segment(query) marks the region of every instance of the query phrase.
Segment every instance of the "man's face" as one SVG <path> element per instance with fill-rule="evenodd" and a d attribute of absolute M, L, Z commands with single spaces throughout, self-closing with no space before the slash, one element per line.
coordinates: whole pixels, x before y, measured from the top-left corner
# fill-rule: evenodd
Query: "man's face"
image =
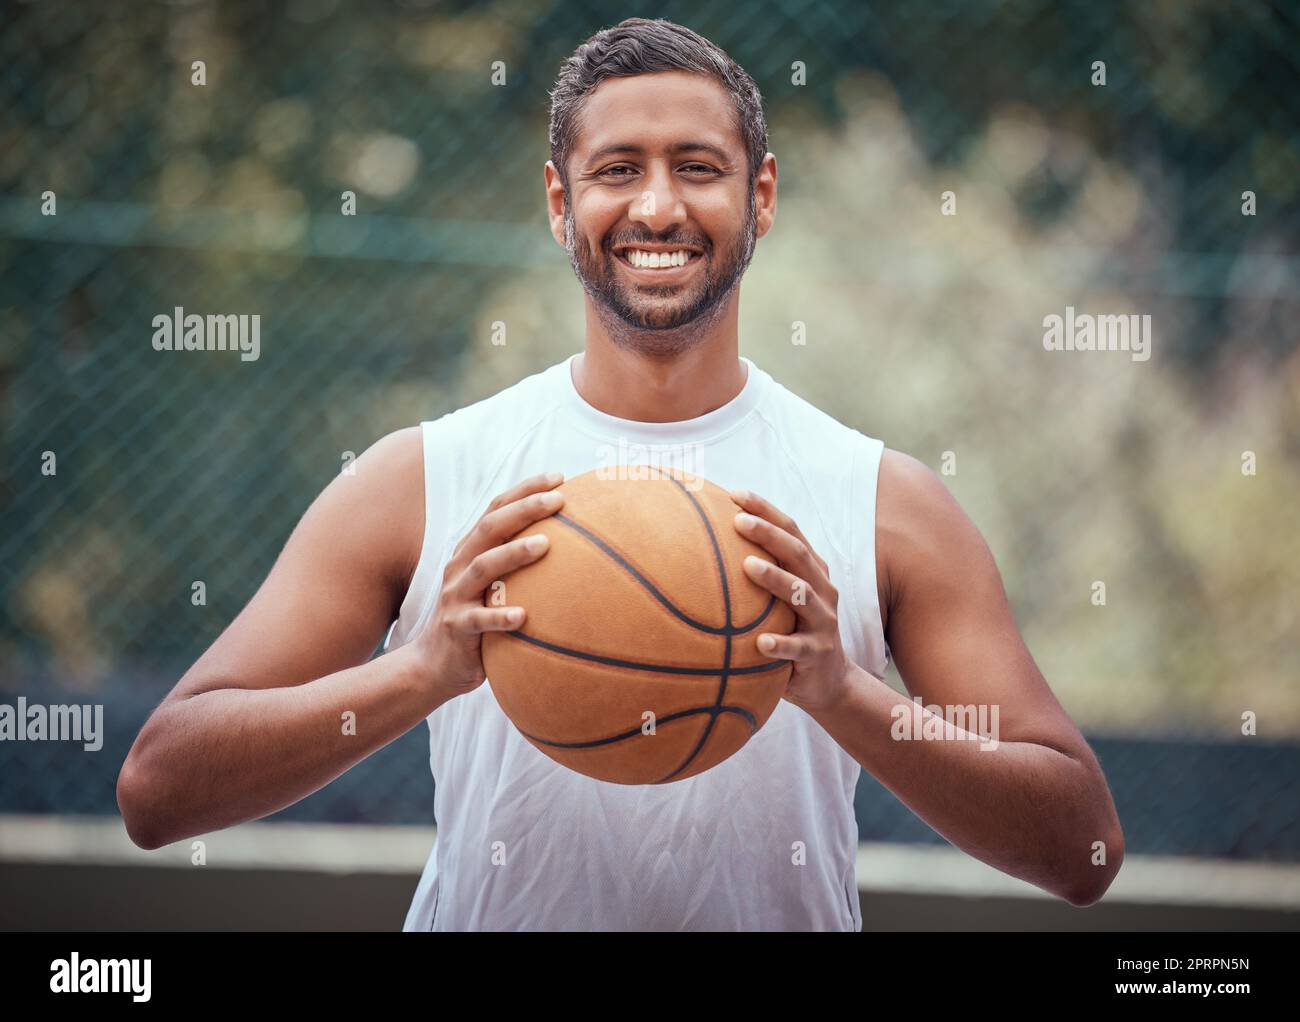
<path fill-rule="evenodd" d="M 754 197 L 735 109 L 726 90 L 711 78 L 681 71 L 606 80 L 588 96 L 581 113 L 577 142 L 569 160 L 569 187 L 564 196 L 565 248 L 586 293 L 629 325 L 642 329 L 671 329 L 690 323 L 717 306 L 737 284 L 752 257 L 758 231 Z M 633 265 L 649 249 L 663 262 L 665 249 L 685 254 L 685 264 L 660 267 Z"/>

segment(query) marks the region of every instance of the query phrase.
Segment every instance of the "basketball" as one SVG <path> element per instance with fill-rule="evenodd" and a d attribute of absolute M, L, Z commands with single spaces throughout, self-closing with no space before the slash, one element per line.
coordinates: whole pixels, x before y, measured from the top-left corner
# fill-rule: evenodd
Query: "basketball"
<path fill-rule="evenodd" d="M 732 522 L 739 509 L 725 490 L 697 475 L 650 467 L 644 479 L 602 468 L 563 482 L 564 507 L 517 534 L 545 534 L 551 542 L 545 556 L 512 572 L 486 590 L 486 605 L 521 605 L 527 612 L 521 629 L 482 634 L 482 659 L 487 680 L 504 712 L 529 742 L 555 761 L 589 777 L 620 784 L 656 784 L 684 780 L 717 765 L 738 751 L 765 724 L 784 692 L 792 669 L 791 661 L 767 658 L 755 645 L 759 633 L 789 634 L 796 621 L 791 607 L 751 581 L 742 567 L 745 556 L 772 557 L 737 532 Z"/>

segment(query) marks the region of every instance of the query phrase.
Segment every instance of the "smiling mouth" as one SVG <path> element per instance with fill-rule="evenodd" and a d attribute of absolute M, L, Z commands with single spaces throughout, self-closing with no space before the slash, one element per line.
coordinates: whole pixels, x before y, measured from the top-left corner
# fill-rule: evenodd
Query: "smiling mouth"
<path fill-rule="evenodd" d="M 658 275 L 671 275 L 692 265 L 702 259 L 702 254 L 688 249 L 683 249 L 667 252 L 649 252 L 632 247 L 615 253 L 616 258 L 627 267 L 641 274 Z"/>

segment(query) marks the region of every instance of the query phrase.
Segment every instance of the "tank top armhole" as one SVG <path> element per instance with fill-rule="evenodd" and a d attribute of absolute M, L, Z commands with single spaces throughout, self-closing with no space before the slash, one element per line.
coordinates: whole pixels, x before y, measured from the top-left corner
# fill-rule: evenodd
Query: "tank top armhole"
<path fill-rule="evenodd" d="M 385 651 L 403 644 L 416 634 L 432 608 L 432 601 L 438 589 L 434 576 L 444 559 L 445 549 L 434 549 L 447 536 L 446 519 L 449 511 L 448 494 L 454 493 L 453 466 L 440 456 L 434 427 L 437 421 L 423 421 L 421 425 L 424 504 L 424 529 L 420 554 L 397 618 L 391 625 L 383 646 Z"/>
<path fill-rule="evenodd" d="M 883 680 L 891 657 L 884 635 L 878 595 L 876 545 L 876 511 L 879 473 L 884 449 L 883 441 L 855 432 L 857 442 L 849 490 L 847 534 L 850 538 L 850 584 L 853 589 L 858 618 L 855 624 L 865 660 L 861 665 L 877 678 Z"/>

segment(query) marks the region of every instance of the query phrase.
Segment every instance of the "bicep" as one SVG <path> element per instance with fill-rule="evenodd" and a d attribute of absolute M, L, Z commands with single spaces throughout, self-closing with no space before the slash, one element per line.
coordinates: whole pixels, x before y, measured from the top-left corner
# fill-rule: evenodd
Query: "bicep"
<path fill-rule="evenodd" d="M 1017 628 L 995 560 L 981 534 L 935 474 L 915 459 L 890 451 L 882 464 L 878 511 L 878 543 L 887 562 L 890 603 L 887 639 L 901 678 L 912 696 L 920 696 L 925 704 L 997 706 L 1001 741 L 1036 741 L 1072 755 L 1086 751 L 1086 743 L 1056 699 L 1032 657 Z"/>
<path fill-rule="evenodd" d="M 423 535 L 423 489 L 422 444 L 417 426 L 385 436 L 354 462 L 355 474 L 339 474 L 328 484 L 299 521 L 263 583 L 242 611 L 182 678 L 169 698 L 183 698 L 216 688 L 268 688 L 295 685 L 365 662 L 377 647 L 397 611 L 415 565 Z"/>

